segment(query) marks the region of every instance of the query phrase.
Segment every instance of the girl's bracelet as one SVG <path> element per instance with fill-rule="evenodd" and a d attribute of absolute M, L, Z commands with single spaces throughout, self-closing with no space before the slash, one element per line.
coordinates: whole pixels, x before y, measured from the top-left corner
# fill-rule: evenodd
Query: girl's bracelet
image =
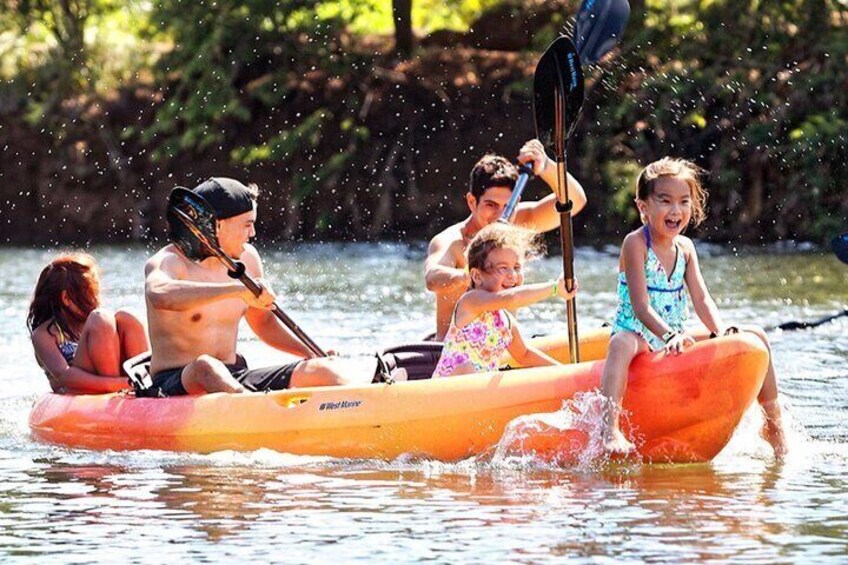
<path fill-rule="evenodd" d="M 671 330 L 663 334 L 661 338 L 665 344 L 667 344 L 682 332 L 674 331 L 676 330 Z"/>
<path fill-rule="evenodd" d="M 558 288 L 558 281 L 555 281 L 553 284 L 553 288 L 552 295 L 550 296 L 554 297 L 558 296 L 559 293 Z"/>

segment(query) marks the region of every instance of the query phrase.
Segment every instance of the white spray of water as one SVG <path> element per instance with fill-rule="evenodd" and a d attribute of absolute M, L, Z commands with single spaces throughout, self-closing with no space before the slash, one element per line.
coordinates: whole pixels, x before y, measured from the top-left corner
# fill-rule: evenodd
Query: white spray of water
<path fill-rule="evenodd" d="M 563 402 L 561 409 L 557 412 L 526 415 L 515 419 L 508 425 L 492 456 L 491 465 L 495 467 L 519 468 L 536 467 L 555 467 L 588 472 L 598 471 L 610 462 L 609 454 L 602 447 L 602 429 L 603 415 L 610 401 L 597 391 L 576 394 L 573 398 Z M 641 464 L 640 458 L 636 456 L 627 458 L 627 464 Z M 627 420 L 627 414 L 623 412 L 621 417 L 624 424 Z M 634 438 L 637 445 L 641 442 L 641 438 Z M 547 441 L 538 441 L 542 435 Z"/>

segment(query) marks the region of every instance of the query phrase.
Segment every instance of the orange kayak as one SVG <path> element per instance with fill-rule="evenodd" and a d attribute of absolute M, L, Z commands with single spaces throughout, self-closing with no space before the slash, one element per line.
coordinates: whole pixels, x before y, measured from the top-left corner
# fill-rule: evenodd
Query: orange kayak
<path fill-rule="evenodd" d="M 508 423 L 521 415 L 556 411 L 577 393 L 599 388 L 602 359 L 573 365 L 522 369 L 450 378 L 362 386 L 308 388 L 265 393 L 217 394 L 159 399 L 120 394 L 98 395 L 45 395 L 35 402 L 28 421 L 34 436 L 43 441 L 75 447 L 118 450 L 145 449 L 202 452 L 267 448 L 292 454 L 389 460 L 405 455 L 453 462 L 496 447 Z M 722 449 L 761 387 L 768 361 L 765 348 L 754 336 L 738 335 L 698 343 L 681 356 L 643 355 L 633 363 L 624 406 L 632 415 L 625 431 L 640 442 L 640 452 L 648 461 L 709 461 Z M 562 450 L 562 435 L 542 433 L 531 447 L 538 452 Z M 590 350 L 608 338 L 603 330 L 586 336 L 586 357 L 602 357 L 602 349 Z M 567 356 L 567 348 L 550 340 L 542 346 L 556 355 Z"/>

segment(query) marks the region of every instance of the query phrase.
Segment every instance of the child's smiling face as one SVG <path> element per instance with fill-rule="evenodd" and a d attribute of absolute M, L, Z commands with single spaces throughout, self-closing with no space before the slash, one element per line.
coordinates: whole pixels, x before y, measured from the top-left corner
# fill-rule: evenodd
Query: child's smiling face
<path fill-rule="evenodd" d="M 659 235 L 673 237 L 682 233 L 691 220 L 692 214 L 692 198 L 690 186 L 685 180 L 675 177 L 668 176 L 659 178 L 654 181 L 654 190 L 646 200 L 637 200 L 637 206 L 647 224 Z"/>
<path fill-rule="evenodd" d="M 523 272 L 524 266 L 524 258 L 512 248 L 498 248 L 489 252 L 483 269 L 473 269 L 471 274 L 477 288 L 491 292 L 497 292 L 523 284 L 524 278 Z"/>

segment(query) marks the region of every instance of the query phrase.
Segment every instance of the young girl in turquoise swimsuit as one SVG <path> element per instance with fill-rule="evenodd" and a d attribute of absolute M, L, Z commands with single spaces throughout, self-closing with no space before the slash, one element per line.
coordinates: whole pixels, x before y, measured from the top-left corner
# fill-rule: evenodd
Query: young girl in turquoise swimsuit
<path fill-rule="evenodd" d="M 620 255 L 618 285 L 618 304 L 602 379 L 603 394 L 612 402 L 605 414 L 603 433 L 604 447 L 608 452 L 627 453 L 635 447 L 624 436 L 619 427 L 620 404 L 625 391 L 629 366 L 633 358 L 641 352 L 662 350 L 669 354 L 678 354 L 697 339 L 736 332 L 739 328 L 724 325 L 704 282 L 693 243 L 681 234 L 692 220 L 696 225 L 703 220 L 706 195 L 700 181 L 702 171 L 686 160 L 664 158 L 647 166 L 638 177 L 636 203 L 644 226 L 625 236 Z M 770 358 L 768 371 L 758 399 L 765 413 L 764 435 L 778 456 L 786 453 L 786 444 L 782 427 L 775 370 Z M 694 334 L 683 327 L 688 315 L 687 298 L 684 285 L 692 301 L 694 309 L 707 331 Z M 769 347 L 768 339 L 761 328 L 746 325 L 742 330 L 753 332 Z"/>
<path fill-rule="evenodd" d="M 541 366 L 559 364 L 556 360 L 524 342 L 513 315 L 509 311 L 536 303 L 550 297 L 571 298 L 577 291 L 570 293 L 565 292 L 563 277 L 556 281 L 524 285 L 523 267 L 528 256 L 534 252 L 534 233 L 506 224 L 493 224 L 482 229 L 474 238 L 468 248 L 468 268 L 471 281 L 470 288 L 458 301 L 445 339 L 443 351 L 433 375 L 434 378 L 498 370 L 506 351 L 523 367 Z"/>
<path fill-rule="evenodd" d="M 120 376 L 123 361 L 150 349 L 144 324 L 133 314 L 125 309 L 112 313 L 100 307 L 100 283 L 97 265 L 90 255 L 83 253 L 74 253 L 57 257 L 43 269 L 36 284 L 29 310 L 27 321 L 37 361 L 43 368 L 54 392 L 95 393 L 110 392 L 128 388 L 127 378 Z"/>

